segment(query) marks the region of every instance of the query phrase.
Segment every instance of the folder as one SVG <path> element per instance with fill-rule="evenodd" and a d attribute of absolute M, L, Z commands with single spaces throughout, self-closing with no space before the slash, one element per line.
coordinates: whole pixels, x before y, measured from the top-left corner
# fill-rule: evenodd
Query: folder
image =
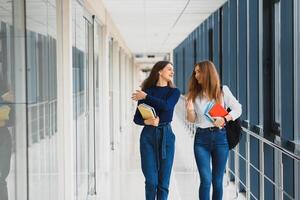
<path fill-rule="evenodd" d="M 9 106 L 5 105 L 1 106 L 0 107 L 0 121 L 10 120 L 9 119 L 9 115 L 11 108 Z"/>
<path fill-rule="evenodd" d="M 156 118 L 156 113 L 154 108 L 146 104 L 143 103 L 139 105 L 138 108 L 138 109 L 141 114 L 143 118 L 143 119 L 148 120 L 146 119 Z"/>
<path fill-rule="evenodd" d="M 223 117 L 227 115 L 228 113 L 226 109 L 221 105 L 217 103 L 211 102 L 209 102 L 206 108 L 204 113 L 208 120 L 212 122 L 213 124 L 214 120 L 213 117 Z"/>
<path fill-rule="evenodd" d="M 226 109 L 221 105 L 217 103 L 215 103 L 210 109 L 208 113 L 209 113 L 211 117 L 223 117 L 227 115 L 228 113 Z"/>

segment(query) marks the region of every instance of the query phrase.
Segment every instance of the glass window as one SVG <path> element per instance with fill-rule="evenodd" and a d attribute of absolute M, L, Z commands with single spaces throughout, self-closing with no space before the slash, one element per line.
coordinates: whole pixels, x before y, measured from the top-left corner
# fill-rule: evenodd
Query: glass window
<path fill-rule="evenodd" d="M 26 14 L 27 50 L 26 54 L 27 60 L 27 75 L 28 127 L 28 167 L 29 199 L 59 199 L 58 176 L 58 162 L 57 151 L 58 147 L 57 136 L 57 73 L 56 38 L 57 40 L 56 1 L 32 1 L 28 0 L 26 3 Z"/>
<path fill-rule="evenodd" d="M 280 28 L 280 23 L 281 19 L 280 14 L 281 16 L 280 7 L 280 2 L 278 2 L 274 4 L 274 14 L 275 12 L 274 21 L 274 40 L 275 44 L 274 53 L 274 82 L 273 86 L 274 96 L 275 101 L 273 105 L 274 115 L 274 130 L 278 129 L 281 122 L 281 75 L 280 77 L 281 71 L 281 63 L 280 65 L 281 60 L 280 47 L 281 49 L 280 38 L 281 33 Z"/>
<path fill-rule="evenodd" d="M 109 49 L 109 93 L 110 97 L 109 100 L 109 104 L 110 122 L 110 142 L 111 148 L 113 151 L 114 147 L 114 131 L 113 133 L 114 127 L 113 109 L 113 50 L 114 52 L 113 43 L 113 38 L 110 38 L 108 47 Z"/>
<path fill-rule="evenodd" d="M 91 21 L 87 19 L 86 12 L 79 2 L 73 0 L 73 14 L 72 18 L 73 22 L 73 83 L 74 119 L 74 129 L 75 139 L 74 143 L 75 163 L 74 161 L 76 172 L 75 176 L 76 184 L 75 182 L 76 190 L 75 199 L 87 199 L 89 195 L 93 195 L 95 192 L 95 171 L 94 160 L 95 156 L 94 143 L 94 113 L 94 83 L 94 62 L 93 58 L 94 54 L 93 48 L 94 50 L 93 42 L 94 36 L 93 27 Z"/>
<path fill-rule="evenodd" d="M 25 78 L 25 49 L 24 26 L 24 8 L 22 2 L 18 1 L 12 1 L 0 0 L 0 84 L 0 199 L 8 200 L 6 199 L 15 200 L 17 195 L 26 195 L 27 187 L 26 173 L 23 169 L 27 162 L 26 159 L 26 130 L 26 106 L 25 93 L 26 89 Z"/>
<path fill-rule="evenodd" d="M 96 192 L 96 169 L 95 164 L 96 160 L 101 160 L 102 162 L 102 159 L 98 153 L 100 149 L 99 147 L 100 145 L 100 141 L 102 137 L 100 136 L 101 132 L 101 127 L 103 127 L 103 119 L 101 116 L 100 106 L 101 96 L 101 89 L 100 83 L 101 83 L 99 78 L 100 74 L 99 69 L 100 71 L 100 52 L 102 31 L 102 27 L 94 20 L 94 100 L 95 112 L 94 133 L 94 139 L 95 145 L 91 145 L 92 147 L 92 152 L 94 149 L 94 158 L 92 158 L 92 161 L 94 161 L 94 165 L 91 166 L 90 171 L 91 173 L 92 171 L 92 179 L 90 182 L 91 193 L 95 194 Z"/>

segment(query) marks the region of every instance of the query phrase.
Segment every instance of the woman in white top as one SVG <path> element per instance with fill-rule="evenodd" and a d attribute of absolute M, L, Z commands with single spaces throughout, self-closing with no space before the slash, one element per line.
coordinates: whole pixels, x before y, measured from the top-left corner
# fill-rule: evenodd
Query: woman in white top
<path fill-rule="evenodd" d="M 229 149 L 226 134 L 226 130 L 224 127 L 228 121 L 237 119 L 242 113 L 241 105 L 232 94 L 228 87 L 226 86 L 221 87 L 218 73 L 213 63 L 209 61 L 204 61 L 196 64 L 189 82 L 189 89 L 186 102 L 187 116 L 188 121 L 196 124 L 197 128 L 194 143 L 194 153 L 200 177 L 201 182 L 199 190 L 199 199 L 204 200 L 209 200 L 211 182 L 213 186 L 213 191 L 212 200 L 221 200 L 223 193 L 223 177 L 228 156 Z M 210 118 L 206 113 L 209 105 L 215 104 L 219 104 L 225 108 L 229 107 L 231 110 L 225 117 L 214 117 Z"/>

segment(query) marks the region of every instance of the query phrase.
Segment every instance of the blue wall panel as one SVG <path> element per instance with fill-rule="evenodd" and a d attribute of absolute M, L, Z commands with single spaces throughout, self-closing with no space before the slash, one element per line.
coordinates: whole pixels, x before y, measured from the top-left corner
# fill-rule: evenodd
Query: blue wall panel
<path fill-rule="evenodd" d="M 230 0 L 229 2 L 230 18 L 229 16 L 230 22 L 229 21 L 230 31 L 230 37 L 229 41 L 230 41 L 229 47 L 230 49 L 229 54 L 230 52 L 229 71 L 229 83 L 231 91 L 236 97 L 237 95 L 237 0 Z"/>
<path fill-rule="evenodd" d="M 219 73 L 220 73 L 220 69 L 219 54 L 219 22 L 219 10 L 213 14 L 213 61 Z"/>
<path fill-rule="evenodd" d="M 282 115 L 282 130 L 282 137 L 287 140 L 293 140 L 293 114 L 294 116 L 293 107 L 293 68 L 294 64 L 293 59 L 294 61 L 293 50 L 293 0 L 285 0 L 281 2 L 281 46 L 282 44 L 281 53 L 281 83 L 282 91 L 281 95 L 282 99 L 281 111 Z"/>
<path fill-rule="evenodd" d="M 281 125 L 282 129 L 282 135 L 281 137 L 285 140 L 294 140 L 294 118 L 293 120 L 294 112 L 294 103 L 293 99 L 294 95 L 293 90 L 294 92 L 293 82 L 294 84 L 293 73 L 294 69 L 293 42 L 293 0 L 281 0 L 281 63 L 281 99 L 281 108 L 282 120 Z M 284 189 L 289 195 L 294 196 L 294 192 L 293 188 L 294 182 L 293 164 L 292 160 L 286 157 L 283 157 L 284 169 Z M 288 199 L 285 195 L 284 199 Z"/>
<path fill-rule="evenodd" d="M 238 59 L 238 89 L 239 87 L 238 94 L 239 100 L 243 107 L 243 111 L 242 114 L 241 119 L 247 120 L 248 119 L 247 110 L 247 0 L 240 0 L 238 6 L 239 6 L 238 11 L 238 51 L 237 55 Z"/>
<path fill-rule="evenodd" d="M 248 0 L 249 6 L 248 10 L 249 14 L 249 28 L 249 41 L 248 45 L 249 49 L 249 60 L 248 58 L 249 66 L 248 64 L 249 70 L 249 76 L 250 78 L 248 82 L 250 91 L 249 90 L 250 100 L 250 124 L 258 124 L 259 120 L 258 116 L 259 112 L 259 71 L 259 53 L 258 49 L 259 45 L 258 40 L 259 31 L 258 16 L 259 18 L 258 9 L 258 0 Z M 250 162 L 257 168 L 259 168 L 259 164 L 258 160 L 259 158 L 258 145 L 256 139 L 255 141 L 251 140 L 250 147 L 251 145 L 250 154 L 251 155 Z M 252 168 L 250 173 L 251 179 L 251 190 L 254 195 L 258 198 L 259 192 L 259 184 L 258 173 Z"/>
<path fill-rule="evenodd" d="M 264 162 L 265 172 L 266 176 L 272 180 L 274 183 L 274 152 L 272 148 L 270 146 L 266 145 L 264 147 L 264 154 L 265 158 Z M 272 182 L 265 178 L 264 180 L 265 188 L 265 200 L 271 200 L 275 199 L 274 196 L 275 187 L 274 186 Z"/>
<path fill-rule="evenodd" d="M 222 53 L 223 57 L 222 66 L 222 76 L 221 74 L 222 80 L 222 84 L 227 85 L 229 85 L 229 76 L 228 78 L 229 70 L 229 48 L 229 6 L 227 2 L 223 7 L 223 14 L 222 18 L 223 22 L 222 29 Z M 228 70 L 225 70 L 226 69 Z"/>
<path fill-rule="evenodd" d="M 249 2 L 249 9 L 249 22 L 249 44 L 248 42 L 249 50 L 249 78 L 250 76 L 249 83 L 249 87 L 250 91 L 249 92 L 250 100 L 249 105 L 250 103 L 250 123 L 253 124 L 258 124 L 259 122 L 258 113 L 259 115 L 259 59 L 259 53 L 258 49 L 259 45 L 258 41 L 258 33 L 259 35 L 258 28 L 259 27 L 258 20 L 258 0 L 248 0 Z"/>

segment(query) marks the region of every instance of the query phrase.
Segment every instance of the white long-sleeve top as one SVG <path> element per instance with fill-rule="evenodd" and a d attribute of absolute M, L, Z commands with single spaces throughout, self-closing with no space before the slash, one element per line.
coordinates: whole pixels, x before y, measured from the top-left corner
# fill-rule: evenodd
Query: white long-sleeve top
<path fill-rule="evenodd" d="M 195 100 L 194 105 L 196 116 L 195 126 L 202 128 L 214 127 L 214 124 L 208 120 L 206 116 L 204 115 L 205 109 L 210 101 L 209 99 L 205 98 L 201 98 L 198 96 Z M 241 116 L 242 111 L 242 107 L 241 105 L 233 95 L 228 87 L 229 86 L 223 85 L 223 93 L 224 95 L 222 100 L 222 104 L 224 108 L 228 108 L 228 107 L 232 110 L 228 113 L 233 119 L 234 120 Z"/>

